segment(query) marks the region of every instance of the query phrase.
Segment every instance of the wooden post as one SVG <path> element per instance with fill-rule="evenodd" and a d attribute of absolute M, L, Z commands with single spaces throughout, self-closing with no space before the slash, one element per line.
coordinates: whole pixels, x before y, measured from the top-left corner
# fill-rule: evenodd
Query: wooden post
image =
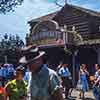
<path fill-rule="evenodd" d="M 97 51 L 98 58 L 97 59 L 98 64 L 100 64 L 100 48 L 98 48 Z"/>
<path fill-rule="evenodd" d="M 7 64 L 7 54 L 6 56 L 5 54 L 4 59 L 5 64 Z"/>
<path fill-rule="evenodd" d="M 67 25 L 64 25 L 64 27 L 65 33 L 64 31 L 65 36 L 65 40 L 64 40 L 66 45 L 67 43 L 68 45 L 68 34 L 67 29 Z"/>
<path fill-rule="evenodd" d="M 72 57 L 72 65 L 73 71 L 72 72 L 73 82 L 73 86 L 75 86 L 75 50 Z"/>
<path fill-rule="evenodd" d="M 75 81 L 76 75 L 75 77 L 76 73 L 75 75 L 76 71 L 75 69 L 76 65 L 76 59 L 75 59 L 78 53 L 78 50 L 76 50 L 73 52 L 72 61 L 73 73 L 72 72 L 73 78 L 73 86 L 75 86 Z"/>

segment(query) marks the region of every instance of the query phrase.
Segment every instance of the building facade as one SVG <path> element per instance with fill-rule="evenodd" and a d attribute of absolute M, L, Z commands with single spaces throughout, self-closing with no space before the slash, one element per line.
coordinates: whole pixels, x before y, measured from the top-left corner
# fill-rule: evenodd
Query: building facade
<path fill-rule="evenodd" d="M 78 51 L 77 56 L 77 62 L 79 63 L 83 63 L 92 64 L 99 63 L 100 65 L 100 13 L 98 12 L 83 8 L 72 5 L 66 4 L 61 10 L 54 13 L 50 14 L 47 15 L 36 19 L 34 19 L 28 22 L 29 23 L 31 27 L 30 29 L 29 40 L 28 44 L 34 43 L 35 38 L 34 40 L 32 37 L 36 38 L 34 34 L 37 34 L 37 40 L 41 40 L 39 36 L 44 34 L 47 36 L 44 40 L 48 37 L 50 39 L 51 34 L 55 40 L 59 37 L 58 34 L 60 34 L 61 35 L 60 38 L 63 39 L 62 36 L 62 34 L 60 30 L 56 28 L 55 27 L 53 31 L 53 27 L 52 29 L 49 28 L 53 25 L 46 23 L 41 25 L 42 27 L 41 29 L 39 26 L 37 30 L 42 29 L 42 31 L 38 32 L 37 33 L 36 29 L 34 33 L 34 27 L 36 27 L 36 25 L 42 22 L 47 22 L 51 20 L 55 22 L 61 27 L 65 25 L 67 26 L 67 28 L 69 31 L 72 30 L 73 26 L 75 27 L 76 32 L 80 34 L 82 36 L 83 40 L 83 42 L 78 42 L 76 46 L 75 44 L 74 52 L 76 50 Z M 47 42 L 43 42 L 44 45 Z M 52 35 L 55 34 L 57 35 Z M 48 42 L 47 43 L 48 45 Z"/>

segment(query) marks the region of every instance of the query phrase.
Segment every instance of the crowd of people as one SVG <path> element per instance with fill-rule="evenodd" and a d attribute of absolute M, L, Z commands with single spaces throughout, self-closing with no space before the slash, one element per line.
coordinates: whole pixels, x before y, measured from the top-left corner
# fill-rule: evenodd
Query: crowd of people
<path fill-rule="evenodd" d="M 94 75 L 91 75 L 88 70 L 87 64 L 81 64 L 80 67 L 78 74 L 78 79 L 76 87 L 75 85 L 74 87 L 72 83 L 72 79 L 71 75 L 72 77 L 70 70 L 69 72 L 70 66 L 70 64 L 66 64 L 66 62 L 64 63 L 65 62 L 61 62 L 57 68 L 57 72 L 58 74 L 62 80 L 62 85 L 65 89 L 65 96 L 67 99 L 69 95 L 70 96 L 73 89 L 73 87 L 79 90 L 80 94 L 79 92 L 79 98 L 83 100 L 85 97 L 85 93 L 89 91 L 90 87 L 90 83 L 92 86 L 92 88 L 93 94 L 95 98 L 95 100 L 100 100 L 100 65 L 98 64 L 94 64 Z M 69 91 L 70 90 L 72 91 Z"/>
<path fill-rule="evenodd" d="M 95 71 L 96 69 L 94 76 L 90 78 L 91 81 L 93 85 L 93 93 L 96 100 L 100 100 L 100 65 L 96 64 L 95 65 Z"/>
<path fill-rule="evenodd" d="M 5 84 L 6 84 L 8 80 L 10 80 L 14 78 L 15 69 L 13 64 L 1 64 L 0 67 L 0 84 L 1 86 L 5 86 Z"/>
<path fill-rule="evenodd" d="M 100 100 L 100 65 L 98 64 L 94 64 L 94 71 L 95 69 L 94 73 L 95 71 L 94 75 L 91 75 L 87 69 L 87 68 L 86 64 L 82 64 L 80 67 L 79 75 L 79 79 L 81 86 L 82 84 L 80 91 L 80 98 L 84 99 L 85 97 L 85 92 L 88 92 L 89 90 L 89 86 L 91 83 L 92 87 L 93 94 L 95 98 L 95 100 Z"/>
<path fill-rule="evenodd" d="M 23 56 L 19 61 L 20 65 L 18 67 L 14 68 L 15 67 L 10 64 L 7 64 L 1 65 L 1 79 L 0 81 L 2 85 L 0 87 L 1 87 L 0 94 L 0 100 L 34 100 L 52 100 L 50 99 L 54 98 L 54 100 L 63 100 L 63 99 L 60 88 L 61 86 L 61 84 L 58 76 L 56 72 L 49 68 L 47 64 L 44 64 L 43 59 L 43 55 L 44 57 L 45 53 L 44 51 L 40 51 L 38 50 L 40 49 L 35 46 L 27 46 L 29 47 L 22 48 Z"/>
<path fill-rule="evenodd" d="M 25 47 L 22 49 L 23 55 L 19 61 L 20 65 L 16 67 L 12 64 L 4 64 L 0 65 L 0 100 L 41 100 L 64 100 L 65 98 L 68 100 L 70 100 L 71 94 L 71 93 L 75 87 L 74 85 L 73 87 L 73 81 L 72 74 L 69 69 L 70 69 L 70 64 L 67 64 L 65 59 L 62 60 L 56 70 L 50 69 L 51 65 L 50 67 L 49 63 L 44 63 L 44 61 L 43 57 L 45 54 L 45 52 L 44 51 L 40 51 L 38 47 L 37 49 L 37 46 L 27 46 L 29 47 Z M 81 99 L 84 99 L 85 97 L 85 93 L 89 91 L 89 81 L 90 81 L 93 87 L 94 88 L 92 88 L 95 99 L 96 100 L 100 100 L 100 66 L 99 64 L 95 64 L 95 72 L 93 76 L 91 76 L 87 68 L 86 64 L 81 64 L 80 67 L 79 72 L 78 76 L 79 75 L 77 84 L 76 88 L 80 83 L 80 90 L 79 88 L 80 93 L 79 95 Z M 53 66 L 52 67 L 53 69 Z"/>

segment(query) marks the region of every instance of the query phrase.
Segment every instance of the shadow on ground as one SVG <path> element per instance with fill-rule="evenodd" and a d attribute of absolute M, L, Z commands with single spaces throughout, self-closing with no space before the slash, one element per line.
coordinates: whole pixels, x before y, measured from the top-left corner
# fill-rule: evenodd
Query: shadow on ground
<path fill-rule="evenodd" d="M 94 100 L 96 99 L 88 98 L 83 99 L 86 100 Z"/>
<path fill-rule="evenodd" d="M 96 99 L 89 98 L 81 99 L 77 99 L 77 97 L 75 96 L 71 96 L 73 97 L 70 97 L 67 99 L 64 100 L 94 100 Z"/>
<path fill-rule="evenodd" d="M 72 97 L 67 97 L 69 98 L 64 100 L 76 100 L 77 97 L 75 96 L 70 96 Z"/>

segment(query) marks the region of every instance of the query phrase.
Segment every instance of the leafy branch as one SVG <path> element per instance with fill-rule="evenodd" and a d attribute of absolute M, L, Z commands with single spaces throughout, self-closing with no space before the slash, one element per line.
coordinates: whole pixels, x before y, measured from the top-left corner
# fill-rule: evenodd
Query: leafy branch
<path fill-rule="evenodd" d="M 14 8 L 19 5 L 21 5 L 24 0 L 0 0 L 0 15 L 1 13 L 6 14 L 6 12 L 14 11 Z"/>

